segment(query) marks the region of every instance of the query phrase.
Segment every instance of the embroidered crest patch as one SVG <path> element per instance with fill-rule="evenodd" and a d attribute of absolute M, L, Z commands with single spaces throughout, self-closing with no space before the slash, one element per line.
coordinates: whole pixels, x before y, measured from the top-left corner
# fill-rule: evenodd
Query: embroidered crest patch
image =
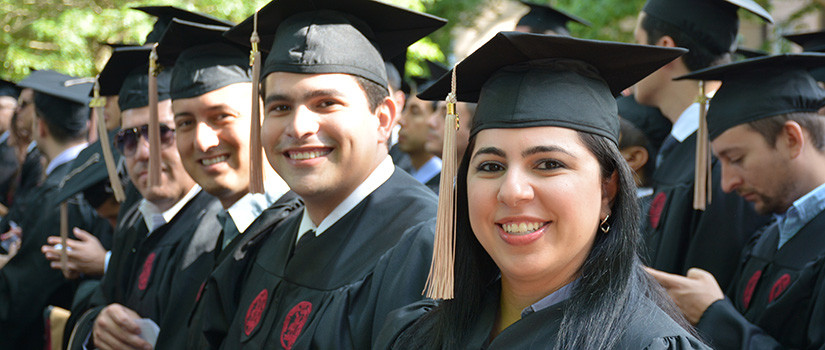
<path fill-rule="evenodd" d="M 312 304 L 306 301 L 302 301 L 293 307 L 289 312 L 284 320 L 284 324 L 280 338 L 282 347 L 288 350 L 292 348 L 301 332 L 312 310 Z"/>
<path fill-rule="evenodd" d="M 141 272 L 139 276 L 138 285 L 139 290 L 145 290 L 148 285 L 149 279 L 151 275 L 153 264 L 156 257 L 156 253 L 152 253 L 148 255 L 148 256 L 143 265 Z"/>
<path fill-rule="evenodd" d="M 653 228 L 658 228 L 660 222 L 660 218 L 667 198 L 664 192 L 659 192 L 654 198 L 651 203 L 649 211 L 649 222 Z"/>
<path fill-rule="evenodd" d="M 780 296 L 787 288 L 791 282 L 791 278 L 789 274 L 784 274 L 777 280 L 771 289 L 769 296 L 769 302 L 772 302 Z"/>
<path fill-rule="evenodd" d="M 268 298 L 268 289 L 263 289 L 254 299 L 251 303 L 247 311 L 245 318 L 244 328 L 244 332 L 247 336 L 251 334 L 260 321 Z"/>
<path fill-rule="evenodd" d="M 752 276 L 749 280 L 744 291 L 743 298 L 743 304 L 746 310 L 748 308 L 750 303 L 757 284 L 761 276 L 762 272 L 761 270 L 757 270 Z"/>

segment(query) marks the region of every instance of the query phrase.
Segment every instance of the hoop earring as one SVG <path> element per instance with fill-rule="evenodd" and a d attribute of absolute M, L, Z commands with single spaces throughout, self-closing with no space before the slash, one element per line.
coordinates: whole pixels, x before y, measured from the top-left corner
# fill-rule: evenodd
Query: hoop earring
<path fill-rule="evenodd" d="M 608 218 L 609 220 L 610 215 L 608 214 L 601 222 L 599 226 L 600 230 L 605 234 L 607 234 L 611 228 L 609 224 L 607 224 Z"/>

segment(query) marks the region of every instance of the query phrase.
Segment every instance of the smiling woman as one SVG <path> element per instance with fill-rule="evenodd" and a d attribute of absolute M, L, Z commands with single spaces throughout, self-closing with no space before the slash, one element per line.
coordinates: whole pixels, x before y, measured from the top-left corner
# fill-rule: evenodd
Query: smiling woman
<path fill-rule="evenodd" d="M 401 309 L 392 314 L 378 341 L 379 348 L 462 348 L 485 349 L 507 348 L 606 349 L 701 349 L 706 347 L 641 268 L 639 257 L 638 209 L 633 178 L 617 147 L 618 120 L 614 95 L 685 52 L 681 50 L 509 32 L 499 34 L 456 67 L 458 101 L 479 102 L 470 132 L 470 142 L 457 173 L 455 234 L 454 299 L 422 302 Z M 422 98 L 439 99 L 449 91 L 449 80 L 443 79 L 422 94 Z M 433 271 L 440 270 L 442 261 L 435 259 Z M 435 273 L 434 284 L 443 283 Z"/>

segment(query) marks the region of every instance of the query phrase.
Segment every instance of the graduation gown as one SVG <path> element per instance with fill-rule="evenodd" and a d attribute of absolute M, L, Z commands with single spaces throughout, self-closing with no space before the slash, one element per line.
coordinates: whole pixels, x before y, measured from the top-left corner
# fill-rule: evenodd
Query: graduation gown
<path fill-rule="evenodd" d="M 495 323 L 499 305 L 500 283 L 492 283 L 482 301 L 482 308 L 478 312 L 478 320 L 468 332 L 467 341 L 460 347 L 466 349 L 552 349 L 556 344 L 561 322 L 564 316 L 564 307 L 568 300 L 563 301 L 527 315 L 509 326 L 491 341 L 489 339 Z M 637 300 L 628 304 L 629 308 L 628 312 L 632 313 L 628 327 L 617 343 L 614 349 L 710 349 L 680 326 L 648 298 L 640 296 Z M 406 348 L 397 341 L 413 323 L 436 306 L 437 301 L 425 300 L 397 310 L 390 314 L 376 344 L 375 349 L 402 349 Z"/>
<path fill-rule="evenodd" d="M 15 181 L 19 166 L 16 154 L 15 149 L 8 144 L 8 138 L 0 143 L 0 203 L 8 207 L 10 201 L 8 195 L 10 189 Z"/>
<path fill-rule="evenodd" d="M 99 290 L 91 304 L 92 308 L 85 312 L 78 321 L 70 341 L 71 348 L 77 349 L 81 348 L 91 332 L 95 319 L 102 309 L 113 303 L 118 303 L 134 311 L 142 317 L 151 319 L 159 325 L 165 314 L 177 312 L 177 308 L 169 308 L 172 285 L 177 271 L 176 259 L 183 251 L 205 216 L 220 209 L 220 204 L 216 199 L 204 191 L 200 191 L 184 205 L 172 220 L 156 229 L 147 237 L 148 229 L 135 204 L 132 214 L 126 220 L 133 224 L 117 237 L 110 261 L 109 269 L 105 275 Z"/>
<path fill-rule="evenodd" d="M 704 211 L 693 209 L 696 132 L 667 153 L 654 173 L 654 184 L 655 190 L 648 212 L 644 233 L 646 248 L 645 262 L 648 266 L 667 272 L 684 275 L 690 267 L 699 267 L 712 273 L 724 290 L 731 280 L 739 263 L 736 257 L 745 246 L 753 232 L 768 222 L 768 217 L 757 215 L 751 205 L 734 193 L 724 193 L 721 188 L 721 164 L 714 158 L 712 165 L 712 201 Z"/>
<path fill-rule="evenodd" d="M 293 252 L 302 215 L 294 215 L 263 240 L 243 278 L 238 305 L 233 305 L 230 298 L 221 299 L 220 293 L 213 293 L 214 299 L 203 318 L 205 333 L 213 348 L 232 349 L 240 348 L 327 349 L 370 349 L 389 311 L 421 299 L 431 259 L 437 198 L 429 190 L 397 167 L 391 177 L 327 230 Z M 230 286 L 225 286 L 216 290 L 228 290 Z M 209 283 L 220 284 L 214 278 Z"/>
<path fill-rule="evenodd" d="M 207 279 L 217 266 L 228 265 L 224 269 L 234 270 L 242 267 L 245 262 L 242 256 L 229 259 L 230 255 L 238 249 L 234 248 L 254 239 L 267 229 L 282 222 L 286 217 L 302 208 L 302 203 L 294 192 L 288 191 L 268 208 L 262 212 L 244 232 L 236 237 L 223 249 L 216 249 L 218 242 L 222 242 L 221 235 L 222 231 L 216 214 L 203 220 L 211 220 L 209 225 L 202 224 L 201 227 L 218 228 L 207 231 L 199 229 L 190 241 L 185 252 L 178 257 L 177 264 L 179 271 L 171 285 L 170 291 L 172 295 L 169 299 L 170 303 L 166 308 L 174 308 L 176 312 L 166 314 L 160 325 L 161 329 L 156 348 L 165 349 L 204 348 L 206 343 L 201 331 L 202 326 L 199 321 L 203 311 L 192 317 L 204 291 Z"/>
<path fill-rule="evenodd" d="M 43 311 L 47 305 L 55 305 L 69 310 L 78 281 L 69 281 L 64 278 L 61 271 L 52 269 L 49 262 L 41 252 L 41 246 L 46 244 L 48 236 L 59 235 L 60 219 L 59 203 L 55 203 L 50 199 L 55 197 L 61 180 L 71 168 L 70 162 L 56 167 L 41 184 L 31 190 L 26 200 L 30 209 L 23 212 L 18 211 L 10 218 L 19 224 L 23 231 L 22 243 L 19 252 L 0 271 L 0 349 L 37 349 L 43 347 L 44 326 Z M 109 222 L 98 217 L 96 213 L 81 196 L 76 196 L 67 201 L 69 228 L 77 227 L 100 236 L 111 235 L 111 228 Z M 69 237 L 76 239 L 70 232 Z"/>
<path fill-rule="evenodd" d="M 440 180 L 441 175 L 440 177 L 440 172 L 424 184 L 426 186 L 437 195 L 439 194 Z"/>
<path fill-rule="evenodd" d="M 765 229 L 742 254 L 742 263 L 736 279 L 727 292 L 727 298 L 711 305 L 702 316 L 697 326 L 716 349 L 825 349 L 825 234 L 825 210 L 815 217 L 778 250 L 779 225 L 775 221 Z"/>

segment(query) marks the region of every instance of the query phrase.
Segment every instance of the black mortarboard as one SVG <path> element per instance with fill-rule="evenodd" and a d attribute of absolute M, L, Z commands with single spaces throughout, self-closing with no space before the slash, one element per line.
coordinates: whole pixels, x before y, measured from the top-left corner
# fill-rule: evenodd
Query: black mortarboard
<path fill-rule="evenodd" d="M 262 71 L 262 78 L 275 71 L 312 74 L 333 73 L 349 74 L 365 78 L 387 87 L 386 71 L 383 57 L 390 59 L 399 55 L 410 45 L 444 25 L 446 21 L 440 18 L 372 0 L 273 0 L 258 12 L 259 21 L 258 26 L 262 50 L 270 50 Z M 247 46 L 253 29 L 253 18 L 250 17 L 226 33 L 226 37 Z"/>
<path fill-rule="evenodd" d="M 145 63 L 132 69 L 124 79 L 118 94 L 118 104 L 121 111 L 149 106 L 149 80 L 148 73 L 149 69 L 148 60 L 148 56 Z M 171 98 L 170 91 L 170 82 L 172 74 L 172 68 L 170 67 L 160 71 L 157 77 L 157 85 L 158 101 L 163 101 Z"/>
<path fill-rule="evenodd" d="M 444 65 L 440 63 L 429 60 L 425 60 L 426 65 L 428 70 L 428 74 L 420 77 L 414 77 L 413 80 L 416 85 L 416 92 L 422 92 L 428 88 L 436 81 L 444 75 L 449 72 L 449 68 Z"/>
<path fill-rule="evenodd" d="M 152 30 L 147 36 L 144 44 L 159 42 L 161 37 L 173 19 L 176 18 L 188 21 L 213 25 L 217 25 L 230 26 L 235 25 L 231 22 L 227 21 L 205 14 L 193 12 L 170 6 L 145 6 L 141 7 L 133 7 L 133 9 L 138 10 L 158 18 Z"/>
<path fill-rule="evenodd" d="M 72 131 L 80 131 L 86 128 L 90 113 L 88 105 L 90 100 L 89 93 L 93 86 L 93 78 L 77 78 L 48 70 L 39 70 L 33 72 L 17 85 L 23 88 L 30 88 L 35 91 L 35 105 L 39 115 L 50 122 Z"/>
<path fill-rule="evenodd" d="M 816 32 L 810 32 L 798 33 L 783 35 L 783 37 L 797 44 L 802 47 L 805 52 L 821 52 L 825 51 L 825 31 L 818 31 Z"/>
<path fill-rule="evenodd" d="M 697 43 L 701 43 L 708 47 L 712 53 L 719 54 L 733 52 L 739 27 L 738 9 L 742 8 L 760 17 L 768 22 L 773 23 L 773 19 L 768 12 L 753 0 L 648 0 L 643 9 L 646 14 L 670 24 L 681 30 Z"/>
<path fill-rule="evenodd" d="M 552 31 L 560 35 L 569 35 L 569 31 L 567 27 L 568 22 L 574 22 L 590 27 L 591 23 L 583 19 L 557 9 L 548 5 L 538 4 L 526 1 L 520 0 L 521 3 L 529 7 L 531 10 L 518 21 L 517 26 L 527 26 L 531 28 L 533 33 L 544 34 L 548 31 Z"/>
<path fill-rule="evenodd" d="M 768 56 L 769 54 L 767 52 L 760 50 L 746 48 L 742 47 L 738 47 L 734 52 L 735 56 L 734 61 L 738 61 L 760 57 Z"/>
<path fill-rule="evenodd" d="M 148 63 L 149 54 L 151 50 L 151 46 L 125 46 L 112 49 L 112 54 L 104 67 L 100 72 L 98 76 L 98 80 L 100 88 L 99 92 L 101 96 L 113 96 L 118 95 L 122 85 L 128 74 L 137 67 Z"/>
<path fill-rule="evenodd" d="M 92 194 L 92 196 L 86 196 L 86 200 L 94 207 L 98 207 L 101 204 L 108 198 L 114 195 L 113 191 L 108 181 L 108 174 L 102 151 L 102 146 L 100 142 L 95 142 L 80 152 L 72 163 L 71 168 L 65 177 L 61 180 L 56 197 L 55 203 L 60 203 L 81 192 Z M 114 162 L 118 163 L 121 157 L 119 152 L 113 151 Z M 116 130 L 109 133 L 110 139 L 114 138 Z M 110 149 L 114 148 L 110 145 Z"/>
<path fill-rule="evenodd" d="M 19 97 L 20 89 L 17 85 L 9 81 L 0 79 L 0 96 L 7 96 L 12 97 L 16 99 Z"/>
<path fill-rule="evenodd" d="M 666 137 L 670 134 L 672 127 L 672 123 L 664 116 L 663 116 L 658 108 L 642 105 L 635 101 L 635 99 L 632 95 L 619 97 L 617 100 L 618 113 L 621 118 L 629 122 L 644 134 L 654 149 L 658 149 Z"/>
<path fill-rule="evenodd" d="M 473 118 L 472 135 L 484 129 L 541 126 L 559 126 L 601 135 L 616 142 L 619 128 L 615 98 L 620 92 L 684 53 L 684 49 L 578 39 L 571 37 L 510 32 L 501 32 L 456 66 L 457 82 L 456 92 L 458 101 L 479 103 Z M 446 74 L 418 97 L 427 100 L 442 100 L 450 90 L 450 76 Z"/>
<path fill-rule="evenodd" d="M 825 66 L 825 54 L 811 53 L 801 54 L 785 54 L 747 60 L 697 71 L 676 79 L 721 80 L 722 84 L 710 101 L 707 114 L 709 136 L 711 141 L 728 129 L 741 124 L 778 115 L 795 112 L 816 112 L 825 105 L 825 93 L 806 69 Z"/>
<path fill-rule="evenodd" d="M 178 99 L 195 97 L 235 83 L 251 82 L 251 69 L 249 65 L 249 54 L 242 47 L 227 40 L 221 35 L 230 27 L 209 25 L 174 19 L 160 41 L 158 47 L 159 62 L 163 65 L 173 64 L 170 95 L 172 99 Z"/>

